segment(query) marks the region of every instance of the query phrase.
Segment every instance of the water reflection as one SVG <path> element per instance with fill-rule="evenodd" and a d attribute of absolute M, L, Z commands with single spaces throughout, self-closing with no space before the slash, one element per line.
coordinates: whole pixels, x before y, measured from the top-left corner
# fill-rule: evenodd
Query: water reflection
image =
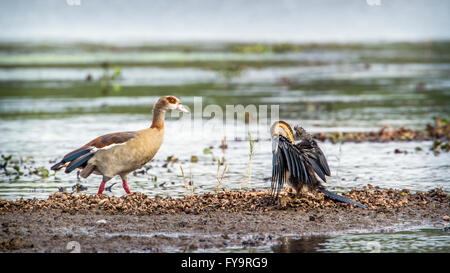
<path fill-rule="evenodd" d="M 366 233 L 325 236 L 315 236 L 296 238 L 298 237 L 285 237 L 280 239 L 280 243 L 272 246 L 271 251 L 278 253 L 297 253 L 330 252 L 359 253 L 363 252 L 370 253 L 386 252 L 393 253 L 403 252 L 406 253 L 426 252 L 441 253 L 448 253 L 450 250 L 450 237 L 447 226 L 442 228 L 430 228 L 414 229 L 403 231 L 395 231 L 376 233 Z"/>
<path fill-rule="evenodd" d="M 350 234 L 338 236 L 331 238 L 325 242 L 321 251 L 330 252 L 344 252 L 348 253 L 371 252 L 380 252 L 397 253 L 401 252 L 408 253 L 426 252 L 441 253 L 446 253 L 450 252 L 450 234 L 442 229 L 444 228 L 422 228 L 403 231 L 398 231 L 378 233 L 356 234 Z"/>
<path fill-rule="evenodd" d="M 302 237 L 299 239 L 285 237 L 280 239 L 281 243 L 273 246 L 271 248 L 274 253 L 312 253 L 317 252 L 321 250 L 326 248 L 322 245 L 331 237 L 325 236 L 313 236 L 309 237 Z"/>

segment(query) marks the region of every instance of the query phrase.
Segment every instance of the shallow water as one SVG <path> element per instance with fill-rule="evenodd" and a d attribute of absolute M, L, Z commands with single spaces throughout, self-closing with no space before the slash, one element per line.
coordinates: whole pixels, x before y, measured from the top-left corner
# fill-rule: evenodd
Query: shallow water
<path fill-rule="evenodd" d="M 13 155 L 14 160 L 22 159 L 21 172 L 28 173 L 24 166 L 50 168 L 54 161 L 96 137 L 107 133 L 147 128 L 151 122 L 151 107 L 158 97 L 171 94 L 180 97 L 184 104 L 194 110 L 195 102 L 202 98 L 203 109 L 180 119 L 168 116 L 164 143 L 154 160 L 146 165 L 147 170 L 129 176 L 129 189 L 153 196 L 180 196 L 192 193 L 192 188 L 186 188 L 180 169 L 182 165 L 187 182 L 192 178 L 194 193 L 212 192 L 217 188 L 218 159 L 226 162 L 227 170 L 219 188 L 264 190 L 270 187 L 271 163 L 271 144 L 269 140 L 268 124 L 246 126 L 243 121 L 237 121 L 235 126 L 222 127 L 222 123 L 208 120 L 205 110 L 206 106 L 216 104 L 225 112 L 226 105 L 278 105 L 280 118 L 293 124 L 299 123 L 310 132 L 378 130 L 385 125 L 422 129 L 434 116 L 445 117 L 450 115 L 450 54 L 446 45 L 435 51 L 412 44 L 399 46 L 385 45 L 390 49 L 372 45 L 354 47 L 341 45 L 337 49 L 330 46 L 304 50 L 299 52 L 251 54 L 236 53 L 228 46 L 215 46 L 218 52 L 212 51 L 208 46 L 196 48 L 193 53 L 181 51 L 155 52 L 155 48 L 135 50 L 124 48 L 120 54 L 103 48 L 93 51 L 74 51 L 73 47 L 64 50 L 27 47 L 26 50 L 0 50 L 0 155 Z M 435 155 L 430 151 L 431 142 L 356 143 L 334 144 L 327 142 L 320 144 L 327 156 L 332 173 L 327 186 L 340 193 L 369 184 L 386 188 L 405 188 L 415 191 L 425 191 L 440 187 L 450 193 L 450 153 Z M 27 198 L 45 198 L 60 188 L 71 191 L 73 185 L 80 183 L 88 187 L 87 193 L 96 193 L 100 181 L 97 175 L 78 181 L 76 174 L 52 173 L 46 178 L 34 175 L 7 176 L 0 170 L 0 198 L 10 199 Z M 360 242 L 375 236 L 384 242 L 399 240 L 397 246 L 386 246 L 386 252 L 417 251 L 414 241 L 419 237 L 432 240 L 423 246 L 427 252 L 448 252 L 449 236 L 426 231 L 418 230 L 411 233 L 333 236 L 320 244 L 328 251 L 365 251 Z M 122 87 L 120 91 L 111 90 L 108 96 L 102 96 L 100 79 L 105 72 L 98 63 L 103 61 L 117 62 L 122 75 L 114 82 Z M 250 183 L 243 183 L 249 161 L 250 144 L 248 138 L 249 130 L 255 142 Z M 119 196 L 125 194 L 117 177 L 108 184 L 116 182 L 110 194 Z M 174 156 L 179 160 L 163 168 L 169 156 Z M 228 146 L 224 151 L 219 147 L 224 137 Z M 198 156 L 198 163 L 189 162 L 193 155 Z M 226 66 L 232 62 L 232 73 L 228 74 Z M 396 155 L 395 149 L 409 152 Z M 204 154 L 205 148 L 209 148 L 212 153 Z M 106 72 L 111 73 L 115 64 Z M 89 74 L 92 80 L 85 81 Z"/>
<path fill-rule="evenodd" d="M 342 235 L 315 236 L 295 237 L 294 236 L 282 238 L 269 246 L 250 248 L 230 248 L 229 251 L 236 252 L 264 252 L 287 253 L 390 253 L 448 253 L 450 250 L 450 234 L 442 229 L 430 228 L 415 228 L 401 231 L 374 233 L 354 233 Z"/>
<path fill-rule="evenodd" d="M 129 175 L 129 188 L 149 195 L 172 196 L 181 196 L 187 193 L 180 170 L 181 164 L 188 180 L 191 169 L 194 183 L 194 193 L 200 193 L 215 190 L 217 182 L 217 159 L 226 159 L 227 171 L 221 186 L 227 189 L 247 188 L 246 184 L 242 185 L 249 157 L 249 141 L 227 140 L 228 149 L 223 150 L 219 148 L 223 134 L 213 126 L 204 127 L 200 133 L 189 129 L 189 121 L 167 121 L 164 143 L 154 160 L 147 165 L 152 167 L 145 174 Z M 442 186 L 445 191 L 450 191 L 448 173 L 450 155 L 446 152 L 436 156 L 426 148 L 432 146 L 431 142 L 381 143 L 348 143 L 336 145 L 327 142 L 321 145 L 327 156 L 332 173 L 328 183 L 330 187 L 339 191 L 345 191 L 368 184 L 388 188 L 392 187 L 423 191 Z M 90 117 L 38 120 L 7 120 L 2 122 L 3 138 L 0 142 L 3 154 L 11 154 L 15 157 L 31 157 L 37 167 L 51 167 L 49 161 L 57 159 L 69 151 L 87 142 L 95 136 L 110 131 L 127 131 L 146 127 L 150 122 L 142 115 L 137 121 L 135 116 L 129 115 L 120 119 L 109 116 L 99 115 L 94 118 Z M 0 186 L 0 197 L 8 199 L 25 198 L 44 198 L 61 187 L 69 189 L 78 182 L 76 172 L 69 174 L 60 172 L 44 180 L 35 176 L 23 177 L 10 182 L 3 176 L 5 180 Z M 260 190 L 270 187 L 269 178 L 271 174 L 271 144 L 267 136 L 254 144 L 255 153 L 252 165 L 252 179 L 250 187 Z M 79 182 L 88 187 L 88 193 L 96 193 L 100 176 L 93 176 Z M 167 168 L 162 167 L 169 156 L 175 156 L 180 161 L 169 165 Z M 112 195 L 123 195 L 123 190 L 119 184 L 113 187 Z M 406 150 L 409 154 L 395 154 L 394 149 Z M 189 162 L 192 155 L 198 156 L 198 163 Z M 212 154 L 204 154 L 203 150 L 211 146 Z M 67 132 L 67 123 L 75 133 Z M 425 147 L 422 151 L 416 151 L 415 147 Z M 28 134 L 23 134 L 23 127 L 27 128 Z M 112 182 L 120 182 L 120 178 L 114 178 Z M 313 131 L 319 129 L 312 126 Z M 156 182 L 151 179 L 157 177 Z M 239 134 L 245 136 L 245 132 Z"/>

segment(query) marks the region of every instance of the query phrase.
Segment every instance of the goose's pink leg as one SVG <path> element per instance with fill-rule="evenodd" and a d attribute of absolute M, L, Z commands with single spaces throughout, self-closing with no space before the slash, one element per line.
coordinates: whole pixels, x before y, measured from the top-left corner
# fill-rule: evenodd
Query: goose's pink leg
<path fill-rule="evenodd" d="M 122 178 L 123 184 L 122 183 L 123 187 L 127 194 L 131 194 L 131 193 L 127 184 L 127 182 L 124 178 L 123 180 Z"/>
<path fill-rule="evenodd" d="M 98 194 L 102 194 L 104 190 L 106 183 L 107 182 L 102 181 L 99 188 L 98 193 Z"/>

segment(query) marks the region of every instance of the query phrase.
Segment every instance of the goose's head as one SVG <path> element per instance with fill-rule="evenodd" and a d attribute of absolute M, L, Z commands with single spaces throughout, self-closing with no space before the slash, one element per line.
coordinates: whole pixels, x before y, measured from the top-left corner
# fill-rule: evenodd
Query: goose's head
<path fill-rule="evenodd" d="M 155 109 L 166 112 L 167 111 L 173 110 L 177 110 L 184 113 L 189 113 L 189 111 L 183 106 L 181 101 L 177 98 L 173 96 L 164 96 L 159 99 L 155 104 L 154 110 Z"/>

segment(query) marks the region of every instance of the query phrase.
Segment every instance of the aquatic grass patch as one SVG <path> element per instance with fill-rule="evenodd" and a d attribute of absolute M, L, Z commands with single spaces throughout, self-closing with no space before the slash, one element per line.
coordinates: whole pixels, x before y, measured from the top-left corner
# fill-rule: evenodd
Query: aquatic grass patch
<path fill-rule="evenodd" d="M 152 43 L 130 44 L 123 44 L 119 45 L 110 43 L 81 42 L 67 43 L 47 43 L 37 42 L 31 43 L 9 42 L 0 42 L 0 51 L 20 51 L 24 52 L 29 51 L 77 51 L 94 52 L 99 51 L 122 52 L 149 51 L 202 52 L 226 52 L 241 51 L 247 48 L 261 47 L 266 48 L 271 47 L 275 48 L 278 47 L 288 50 L 296 51 L 300 49 L 307 50 L 315 49 L 340 50 L 385 49 L 393 49 L 402 50 L 406 49 L 419 50 L 430 50 L 442 53 L 450 52 L 450 41 L 442 40 L 428 40 L 430 41 L 404 42 L 406 41 L 390 42 L 379 42 L 363 43 L 359 42 L 339 43 L 328 42 L 322 43 L 254 43 L 250 42 L 246 43 L 222 42 L 201 42 L 179 43 Z M 262 51 L 259 49 L 252 51 Z"/>
<path fill-rule="evenodd" d="M 11 181 L 16 181 L 21 179 L 24 177 L 38 177 L 41 179 L 46 179 L 53 176 L 55 180 L 59 179 L 55 176 L 56 172 L 50 174 L 50 170 L 45 167 L 41 166 L 36 166 L 36 162 L 32 156 L 22 157 L 16 158 L 11 155 L 6 156 L 2 154 L 0 161 L 0 177 L 6 180 Z"/>
<path fill-rule="evenodd" d="M 247 184 L 247 190 L 251 190 L 250 189 L 252 174 L 252 168 L 254 157 L 254 141 L 256 140 L 252 139 L 252 137 L 250 131 L 248 132 L 249 142 L 249 158 L 248 160 L 246 172 L 241 185 L 240 189 L 242 189 L 245 183 Z"/>
<path fill-rule="evenodd" d="M 3 97 L 25 97 L 38 98 L 53 97 L 76 98 L 85 98 L 102 97 L 106 96 L 102 92 L 101 87 L 98 83 L 73 81 L 68 85 L 52 87 L 43 87 L 46 82 L 40 82 L 32 83 L 35 85 L 30 87 L 30 83 L 16 82 L 11 83 L 7 82 L 0 82 L 0 99 Z M 194 84 L 170 85 L 161 86 L 157 85 L 147 86 L 143 85 L 129 86 L 122 86 L 121 92 L 112 92 L 107 96 L 114 97 L 129 96 L 129 97 L 152 96 L 157 96 L 166 90 L 170 90 L 174 95 L 181 96 L 200 94 L 205 91 L 210 90 L 224 90 L 221 86 L 214 83 L 192 83 Z"/>
<path fill-rule="evenodd" d="M 217 193 L 221 188 L 222 183 L 226 172 L 228 167 L 228 165 L 223 162 L 222 163 L 220 159 L 218 160 L 217 169 L 217 173 L 216 175 L 217 183 L 215 188 L 216 190 Z M 221 175 L 220 176 L 221 165 L 224 165 L 224 167 Z"/>

